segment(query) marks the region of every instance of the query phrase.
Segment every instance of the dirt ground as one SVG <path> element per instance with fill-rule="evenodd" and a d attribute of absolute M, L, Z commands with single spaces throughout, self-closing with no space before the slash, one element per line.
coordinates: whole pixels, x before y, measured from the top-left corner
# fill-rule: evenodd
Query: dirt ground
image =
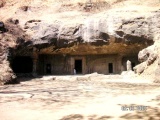
<path fill-rule="evenodd" d="M 159 120 L 160 118 L 160 84 L 156 84 L 146 79 L 142 80 L 136 80 L 129 78 L 125 78 L 121 76 L 115 76 L 111 75 L 103 77 L 98 76 L 93 79 L 87 79 L 83 76 L 47 76 L 39 78 L 33 79 L 20 79 L 23 80 L 20 84 L 1 86 L 0 89 L 0 120 L 126 120 L 130 119 L 135 120 L 139 119 L 150 120 Z M 122 109 L 123 106 L 129 107 L 133 106 L 135 108 L 139 106 L 147 106 L 146 109 L 138 110 L 126 110 Z"/>

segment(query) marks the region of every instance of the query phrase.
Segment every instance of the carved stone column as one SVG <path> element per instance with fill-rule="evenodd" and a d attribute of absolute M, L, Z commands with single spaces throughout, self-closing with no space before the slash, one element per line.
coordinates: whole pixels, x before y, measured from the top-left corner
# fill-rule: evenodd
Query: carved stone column
<path fill-rule="evenodd" d="M 132 68 L 131 61 L 127 60 L 127 64 L 126 62 L 127 66 L 127 71 L 132 71 Z"/>
<path fill-rule="evenodd" d="M 32 59 L 33 59 L 33 68 L 32 72 L 33 76 L 37 76 L 37 71 L 38 57 L 38 53 L 37 53 L 35 48 L 34 47 Z"/>
<path fill-rule="evenodd" d="M 119 75 L 122 71 L 122 66 L 123 68 L 122 64 L 122 60 L 123 56 L 122 55 L 118 55 L 117 58 L 117 72 Z"/>
<path fill-rule="evenodd" d="M 72 56 L 71 59 L 70 63 L 71 67 L 70 72 L 72 76 L 74 73 L 74 58 Z"/>

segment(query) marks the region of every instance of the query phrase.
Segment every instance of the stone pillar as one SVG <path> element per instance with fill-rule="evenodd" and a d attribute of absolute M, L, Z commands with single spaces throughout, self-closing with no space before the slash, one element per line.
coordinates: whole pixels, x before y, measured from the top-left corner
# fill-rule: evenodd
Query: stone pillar
<path fill-rule="evenodd" d="M 122 66 L 123 68 L 122 64 L 122 60 L 123 56 L 119 55 L 118 54 L 117 61 L 117 66 L 116 69 L 118 74 L 119 72 L 119 75 L 122 71 Z"/>
<path fill-rule="evenodd" d="M 87 68 L 86 63 L 86 57 L 83 57 L 82 60 L 82 74 L 86 74 L 87 70 L 86 72 L 86 66 Z"/>
<path fill-rule="evenodd" d="M 35 48 L 34 47 L 33 53 L 33 57 L 32 55 L 33 61 L 33 67 L 32 74 L 33 76 L 37 76 L 37 67 L 38 59 L 38 55 Z"/>
<path fill-rule="evenodd" d="M 72 76 L 74 73 L 74 59 L 75 58 L 71 57 L 71 62 L 70 60 L 71 67 L 70 72 Z"/>
<path fill-rule="evenodd" d="M 132 68 L 131 61 L 127 60 L 126 67 L 127 65 L 127 71 L 132 71 Z"/>

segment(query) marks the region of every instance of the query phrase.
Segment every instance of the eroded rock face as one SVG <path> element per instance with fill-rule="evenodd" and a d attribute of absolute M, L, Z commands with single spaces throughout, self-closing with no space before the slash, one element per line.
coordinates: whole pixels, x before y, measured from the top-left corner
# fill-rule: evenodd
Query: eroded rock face
<path fill-rule="evenodd" d="M 155 71 L 155 81 L 153 82 L 160 83 L 160 58 L 158 56 L 158 64 Z"/>
<path fill-rule="evenodd" d="M 143 63 L 135 67 L 135 71 L 140 74 L 144 71 L 146 67 L 153 63 L 156 59 L 158 53 L 151 49 L 147 48 L 143 50 L 142 49 L 150 45 L 152 45 L 155 39 L 155 36 L 159 34 L 160 29 L 159 25 L 160 21 L 160 10 L 153 12 L 151 12 L 146 15 L 137 13 L 133 11 L 127 12 L 127 15 L 123 16 L 125 11 L 116 11 L 112 12 L 108 12 L 99 15 L 89 16 L 87 18 L 77 22 L 71 19 L 71 22 L 60 20 L 53 20 L 49 22 L 46 20 L 49 18 L 43 19 L 36 19 L 28 18 L 25 20 L 18 16 L 19 12 L 15 13 L 14 17 L 5 22 L 5 24 L 0 23 L 0 34 L 1 38 L 0 45 L 1 45 L 0 52 L 0 66 L 1 64 L 0 72 L 3 74 L 0 80 L 2 84 L 15 78 L 11 69 L 8 59 L 9 52 L 8 51 L 11 47 L 16 54 L 23 55 L 28 54 L 32 55 L 35 51 L 39 54 L 77 54 L 75 55 L 84 54 L 119 54 L 123 55 L 136 54 L 141 50 L 142 50 L 139 54 L 139 60 Z M 22 12 L 24 15 L 29 13 Z M 33 47 L 37 49 L 34 51 Z M 5 25 L 8 27 L 5 29 Z"/>
<path fill-rule="evenodd" d="M 16 81 L 14 80 L 16 77 L 13 72 L 11 68 L 10 69 L 10 64 L 7 58 L 8 54 L 8 49 L 6 45 L 2 43 L 0 43 L 0 85 L 4 85 L 3 84 L 8 82 L 12 80 L 12 81 Z"/>
<path fill-rule="evenodd" d="M 0 83 L 1 85 L 9 83 L 18 83 L 17 79 L 16 81 L 16 76 L 13 72 L 13 71 L 10 66 L 9 55 L 10 57 L 10 48 L 11 48 L 15 49 L 15 47 L 22 43 L 20 43 L 17 41 L 23 38 L 25 38 L 25 37 L 22 30 L 12 23 L 10 23 L 10 20 L 5 23 L 7 24 L 5 24 L 2 22 L 0 22 Z"/>
<path fill-rule="evenodd" d="M 7 45 L 6 44 L 3 40 L 3 37 L 6 35 L 2 34 L 6 32 L 6 29 L 3 22 L 0 22 L 0 85 L 1 85 L 10 80 L 14 79 L 14 76 L 12 71 L 10 67 L 9 66 L 9 62 L 7 61 L 8 49 Z"/>
<path fill-rule="evenodd" d="M 77 23 L 70 23 L 62 21 L 53 21 L 53 23 L 48 23 L 44 20 L 32 20 L 26 21 L 24 25 L 20 26 L 25 30 L 26 34 L 29 34 L 31 38 L 31 45 L 35 46 L 39 49 L 40 53 L 44 53 L 48 52 L 51 54 L 61 54 L 65 53 L 66 54 L 70 53 L 79 54 L 79 53 L 84 54 L 89 54 L 96 53 L 96 49 L 102 49 L 102 46 L 105 47 L 105 51 L 98 52 L 100 53 L 107 53 L 111 54 L 113 53 L 118 54 L 116 53 L 127 54 L 132 54 L 131 51 L 135 51 L 138 51 L 152 44 L 154 37 L 158 30 L 158 22 L 154 20 L 159 18 L 159 11 L 150 13 L 150 16 L 137 15 L 130 16 L 130 18 L 126 18 L 121 15 L 124 11 L 116 11 L 113 16 L 111 13 L 106 13 L 102 18 L 102 16 L 98 18 L 93 16 L 89 17 L 85 20 Z M 76 45 L 80 46 L 84 46 L 85 43 L 88 48 L 82 47 L 85 49 L 78 49 Z M 131 48 L 132 46 L 136 46 L 130 51 L 127 47 Z M 73 48 L 75 51 L 74 53 Z"/>
<path fill-rule="evenodd" d="M 24 27 L 26 31 L 26 33 L 30 33 L 32 38 L 33 43 L 34 45 L 38 44 L 51 43 L 56 43 L 56 46 L 62 47 L 66 45 L 70 44 L 74 42 L 89 43 L 96 43 L 100 42 L 102 46 L 111 43 L 116 43 L 131 44 L 136 43 L 141 44 L 148 43 L 148 44 L 153 42 L 154 35 L 152 35 L 156 32 L 153 30 L 155 26 L 151 24 L 152 20 L 150 17 L 139 17 L 132 16 L 132 18 L 128 19 L 126 19 L 119 15 L 122 13 L 118 13 L 114 16 L 111 16 L 111 14 L 105 16 L 101 18 L 88 18 L 87 20 L 80 22 L 82 23 L 70 24 L 71 23 L 66 24 L 66 23 L 60 21 L 56 23 L 55 20 L 53 24 L 46 23 L 45 21 L 35 20 L 27 21 Z M 159 17 L 157 14 L 157 19 L 159 19 Z"/>
<path fill-rule="evenodd" d="M 3 22 L 0 22 L 0 33 L 3 33 L 7 31 L 5 27 Z"/>
<path fill-rule="evenodd" d="M 153 12 L 146 16 L 142 15 L 137 15 L 137 13 L 131 12 L 132 15 L 129 16 L 129 18 L 123 16 L 124 11 L 117 11 L 113 13 L 107 13 L 102 16 L 91 16 L 82 21 L 71 23 L 58 20 L 51 22 L 53 23 L 48 23 L 44 20 L 30 20 L 25 22 L 24 26 L 20 26 L 27 32 L 25 33 L 31 36 L 32 45 L 36 45 L 40 52 L 43 53 L 50 52 L 50 54 L 59 54 L 66 53 L 64 54 L 72 53 L 76 54 L 73 49 L 79 53 L 84 54 L 89 54 L 96 53 L 96 48 L 101 49 L 103 45 L 106 51 L 100 53 L 106 53 L 113 54 L 111 53 L 131 54 L 129 49 L 125 46 L 131 47 L 137 44 L 137 47 L 133 48 L 132 51 L 138 51 L 152 44 L 153 44 L 153 40 L 159 29 L 158 24 L 159 17 L 160 15 L 159 11 Z M 87 44 L 87 48 L 83 47 L 85 49 L 78 49 L 77 44 L 80 46 L 84 46 L 84 44 Z M 46 51 L 46 45 L 48 45 L 48 49 Z M 90 50 L 84 50 L 88 48 Z M 45 45 L 45 47 L 42 46 Z"/>

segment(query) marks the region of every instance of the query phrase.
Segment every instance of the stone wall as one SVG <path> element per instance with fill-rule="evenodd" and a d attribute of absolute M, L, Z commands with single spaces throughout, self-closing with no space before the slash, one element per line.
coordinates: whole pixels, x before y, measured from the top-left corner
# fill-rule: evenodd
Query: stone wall
<path fill-rule="evenodd" d="M 83 61 L 82 62 L 82 66 L 81 64 L 82 70 L 81 74 L 87 74 L 91 73 L 96 72 L 100 74 L 119 74 L 124 70 L 126 70 L 126 61 L 129 60 L 137 65 L 138 63 L 138 58 L 134 56 L 126 56 L 122 57 L 122 56 L 116 54 L 114 55 L 109 55 L 105 54 L 101 55 L 66 55 L 61 54 L 57 55 L 39 55 L 38 64 L 38 70 L 37 72 L 42 75 L 47 74 L 59 75 L 68 74 L 74 74 L 75 62 L 77 60 Z M 49 67 L 50 71 L 51 72 L 47 72 L 47 67 Z"/>
<path fill-rule="evenodd" d="M 50 65 L 51 67 L 51 73 L 49 74 L 65 74 L 70 73 L 69 67 L 68 69 L 67 67 L 68 65 L 66 64 L 70 64 L 68 62 L 68 58 L 64 57 L 66 56 L 60 55 L 39 55 L 39 65 L 38 69 L 39 68 L 38 70 L 39 74 L 47 74 L 47 70 L 46 69 L 47 65 Z"/>

